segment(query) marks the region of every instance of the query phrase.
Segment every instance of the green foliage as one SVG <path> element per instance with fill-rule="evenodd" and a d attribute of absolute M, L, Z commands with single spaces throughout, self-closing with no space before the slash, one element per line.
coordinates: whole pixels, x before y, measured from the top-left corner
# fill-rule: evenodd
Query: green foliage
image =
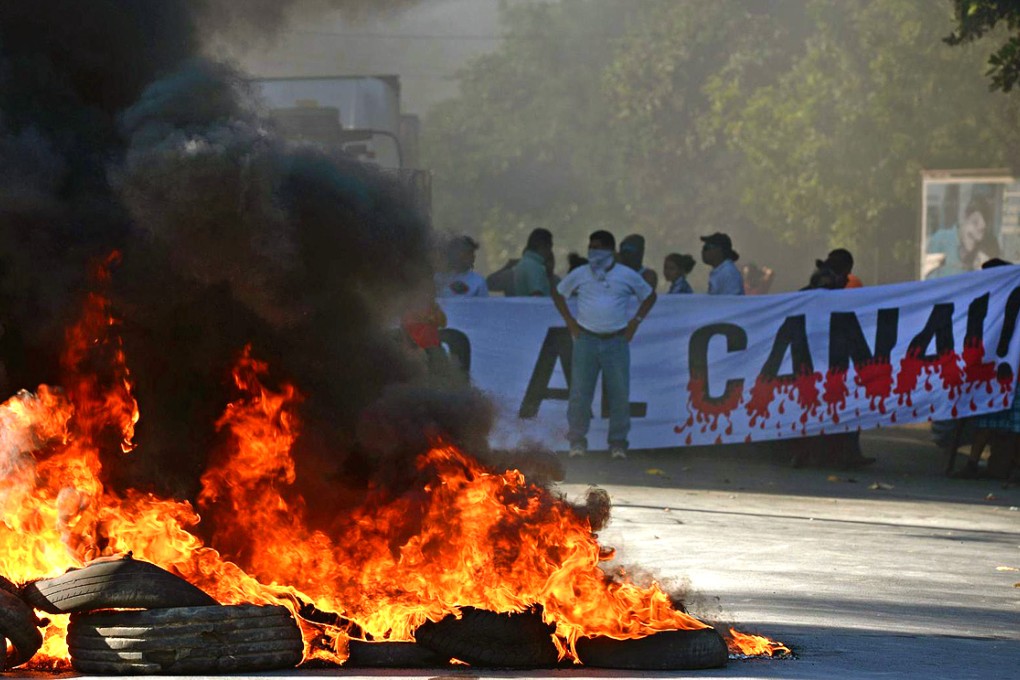
<path fill-rule="evenodd" d="M 950 45 L 957 45 L 979 39 L 1000 24 L 1004 24 L 1012 35 L 988 58 L 989 69 L 986 74 L 991 78 L 991 89 L 1009 92 L 1020 78 L 1020 4 L 1017 0 L 953 0 L 954 12 L 957 23 L 956 30 L 943 40 Z"/>
<path fill-rule="evenodd" d="M 741 126 L 731 141 L 748 161 L 742 166 L 744 204 L 758 206 L 762 220 L 791 244 L 803 238 L 828 240 L 828 245 L 849 244 L 888 263 L 887 252 L 911 253 L 917 237 L 921 169 L 1000 167 L 1009 163 L 1009 149 L 1017 149 L 1016 106 L 989 95 L 979 75 L 984 55 L 973 49 L 958 52 L 946 49 L 939 39 L 945 27 L 924 0 L 884 0 L 873 2 L 815 2 L 810 5 L 816 23 L 802 56 L 774 85 L 754 92 L 744 103 L 745 109 L 731 124 Z M 910 262 L 903 262 L 902 275 L 909 273 Z"/>
<path fill-rule="evenodd" d="M 481 236 L 492 268 L 518 255 L 529 230 L 540 225 L 554 232 L 559 249 L 583 247 L 587 232 L 600 228 L 647 235 L 650 266 L 658 267 L 665 252 L 697 250 L 697 234 L 727 230 L 748 258 L 793 268 L 785 288 L 802 286 L 814 258 L 835 245 L 849 247 L 870 270 L 865 275 L 891 279 L 912 277 L 918 229 L 921 169 L 1002 167 L 1013 164 L 1019 140 L 1017 103 L 989 92 L 982 75 L 988 52 L 975 45 L 950 48 L 941 40 L 953 22 L 951 7 L 924 0 L 647 0 L 637 3 L 588 0 L 562 0 L 556 3 L 509 4 L 504 16 L 507 38 L 499 50 L 472 63 L 460 76 L 461 96 L 436 108 L 426 121 L 425 155 L 435 174 L 437 226 Z"/>
<path fill-rule="evenodd" d="M 435 107 L 427 119 L 422 150 L 435 175 L 434 211 L 437 228 L 477 234 L 483 239 L 490 267 L 496 267 L 509 257 L 518 257 L 529 232 L 538 226 L 551 229 L 560 244 L 582 247 L 590 230 L 619 226 L 620 206 L 613 196 L 616 173 L 612 168 L 617 143 L 611 137 L 605 100 L 600 95 L 600 79 L 613 52 L 606 47 L 632 10 L 615 2 L 593 13 L 585 0 L 565 0 L 561 3 L 512 5 L 504 9 L 507 37 L 498 51 L 475 61 L 460 74 L 461 97 Z"/>

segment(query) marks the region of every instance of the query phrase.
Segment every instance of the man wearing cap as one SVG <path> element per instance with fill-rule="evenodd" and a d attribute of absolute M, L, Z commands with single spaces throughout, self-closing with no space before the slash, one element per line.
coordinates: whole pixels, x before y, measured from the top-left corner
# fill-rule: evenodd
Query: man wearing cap
<path fill-rule="evenodd" d="M 478 243 L 468 236 L 459 236 L 451 240 L 447 247 L 447 271 L 436 273 L 435 278 L 435 284 L 438 297 L 488 297 L 489 293 L 485 279 L 479 274 L 473 271 Z"/>
<path fill-rule="evenodd" d="M 568 413 L 570 456 L 583 456 L 587 450 L 587 436 L 592 415 L 591 408 L 598 376 L 601 371 L 610 416 L 609 421 L 608 442 L 612 458 L 626 458 L 630 425 L 630 341 L 657 299 L 654 291 L 634 270 L 615 262 L 615 237 L 607 231 L 596 231 L 589 236 L 588 264 L 573 270 L 553 290 L 552 298 L 573 337 Z M 565 300 L 576 292 L 578 296 L 578 314 L 575 320 Z M 630 317 L 628 305 L 634 297 L 640 303 L 635 315 Z"/>
<path fill-rule="evenodd" d="M 733 250 L 730 236 L 717 232 L 707 236 L 703 236 L 702 261 L 712 269 L 709 275 L 708 295 L 745 295 L 743 279 L 740 271 L 735 265 L 735 261 L 739 259 L 739 254 Z"/>

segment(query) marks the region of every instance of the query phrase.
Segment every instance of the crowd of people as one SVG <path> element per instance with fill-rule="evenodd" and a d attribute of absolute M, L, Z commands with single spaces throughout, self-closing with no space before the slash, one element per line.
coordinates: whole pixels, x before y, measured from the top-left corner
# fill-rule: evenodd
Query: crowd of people
<path fill-rule="evenodd" d="M 511 297 L 549 297 L 560 313 L 573 339 L 567 422 L 569 456 L 586 456 L 596 382 L 601 374 L 609 418 L 608 447 L 612 458 L 626 458 L 630 425 L 630 342 L 657 299 L 658 273 L 645 264 L 645 239 L 639 234 L 628 235 L 618 243 L 608 230 L 591 233 L 586 256 L 570 252 L 568 273 L 561 278 L 556 275 L 552 232 L 536 228 L 529 236 L 521 256 L 485 278 L 473 270 L 479 243 L 465 235 L 448 241 L 443 266 L 435 276 L 435 297 L 485 297 L 495 293 Z M 771 268 L 748 264 L 738 267 L 739 256 L 728 234 L 717 232 L 702 237 L 701 262 L 709 267 L 707 295 L 758 295 L 768 293 L 774 276 Z M 876 458 L 862 455 L 859 432 L 804 438 L 783 444 L 793 467 L 811 465 L 852 469 L 874 464 Z M 1020 452 L 1020 396 L 1011 409 L 977 419 L 973 450 L 964 467 L 956 476 L 971 477 L 981 474 L 978 466 L 988 441 L 1002 441 L 1004 431 L 1010 440 L 1009 454 Z M 836 248 L 817 261 L 803 290 L 860 288 L 864 283 L 853 273 L 854 259 L 849 249 Z M 430 366 L 443 358 L 437 330 L 445 319 L 432 298 L 424 312 L 405 321 L 405 328 L 429 358 Z M 697 264 L 693 255 L 673 252 L 665 256 L 662 267 L 664 295 L 682 295 L 696 292 L 687 278 Z M 576 317 L 565 300 L 577 296 Z M 983 268 L 1009 263 L 993 258 Z M 630 314 L 636 302 L 638 312 Z"/>
<path fill-rule="evenodd" d="M 480 244 L 469 236 L 458 236 L 448 241 L 442 269 L 435 276 L 437 294 L 441 297 L 486 297 L 492 294 L 550 297 L 560 278 L 556 275 L 552 232 L 539 228 L 531 232 L 520 258 L 509 260 L 503 267 L 484 278 L 474 270 L 475 256 Z M 732 241 L 727 234 L 717 232 L 702 238 L 701 261 L 711 267 L 707 293 L 715 295 L 753 295 L 768 293 L 774 273 L 770 268 L 747 264 L 740 268 L 735 265 L 740 256 L 733 248 Z M 621 240 L 618 251 L 614 248 L 613 262 L 633 270 L 654 290 L 659 286 L 659 273 L 644 264 L 645 238 L 638 234 L 631 234 Z M 667 294 L 690 294 L 695 292 L 687 279 L 697 262 L 691 254 L 671 253 L 665 256 L 662 269 Z M 589 259 L 573 252 L 568 257 L 569 273 L 590 263 Z"/>

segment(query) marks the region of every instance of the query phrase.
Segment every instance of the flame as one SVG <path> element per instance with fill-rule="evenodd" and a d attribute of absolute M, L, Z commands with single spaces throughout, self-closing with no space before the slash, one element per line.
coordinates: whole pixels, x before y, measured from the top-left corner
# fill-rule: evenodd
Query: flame
<path fill-rule="evenodd" d="M 762 636 L 742 633 L 731 627 L 727 639 L 727 644 L 731 654 L 746 656 L 786 656 L 792 653 L 790 649 L 781 643 Z"/>
<path fill-rule="evenodd" d="M 440 438 L 416 459 L 412 492 L 395 495 L 380 487 L 370 490 L 359 509 L 316 528 L 299 493 L 292 449 L 301 431 L 297 411 L 301 396 L 293 385 L 266 388 L 269 367 L 245 347 L 233 373 L 238 395 L 216 423 L 228 443 L 202 477 L 196 505 L 135 490 L 118 494 L 103 485 L 103 463 L 131 452 L 139 414 L 116 321 L 104 296 L 90 293 L 81 320 L 69 330 L 62 364 L 68 375 L 63 389 L 40 386 L 35 394 L 23 391 L 0 406 L 0 573 L 18 582 L 53 576 L 97 557 L 129 552 L 182 576 L 223 603 L 285 604 L 295 613 L 306 639 L 305 657 L 339 662 L 346 658 L 349 637 L 377 640 L 412 640 L 415 629 L 426 620 L 437 620 L 470 606 L 498 612 L 521 612 L 537 606 L 555 630 L 554 639 L 562 658 L 576 658 L 573 647 L 579 637 L 602 635 L 620 639 L 643 637 L 659 631 L 708 627 L 703 622 L 675 609 L 659 585 L 639 586 L 622 574 L 610 579 L 598 565 L 612 553 L 600 547 L 586 518 L 543 488 L 530 484 L 518 470 L 492 471 Z M 44 647 L 31 664 L 36 667 L 67 667 L 66 617 L 55 617 L 46 630 Z M 97 282 L 105 282 L 115 256 L 98 269 Z M 766 640 L 762 654 L 786 648 Z M 195 534 L 201 522 L 208 545 Z M 734 640 L 757 638 L 731 631 Z"/>

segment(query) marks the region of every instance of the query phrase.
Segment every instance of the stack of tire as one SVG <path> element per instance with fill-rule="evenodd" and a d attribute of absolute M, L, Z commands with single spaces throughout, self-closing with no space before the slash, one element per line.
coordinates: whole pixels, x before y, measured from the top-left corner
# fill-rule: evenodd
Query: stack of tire
<path fill-rule="evenodd" d="M 189 674 L 267 671 L 294 667 L 302 661 L 303 645 L 300 629 L 290 612 L 282 606 L 221 605 L 206 593 L 182 579 L 150 563 L 129 557 L 95 562 L 83 568 L 71 570 L 59 577 L 31 582 L 21 590 L 21 599 L 31 607 L 51 614 L 71 614 L 67 640 L 73 669 L 82 673 L 111 674 Z"/>

